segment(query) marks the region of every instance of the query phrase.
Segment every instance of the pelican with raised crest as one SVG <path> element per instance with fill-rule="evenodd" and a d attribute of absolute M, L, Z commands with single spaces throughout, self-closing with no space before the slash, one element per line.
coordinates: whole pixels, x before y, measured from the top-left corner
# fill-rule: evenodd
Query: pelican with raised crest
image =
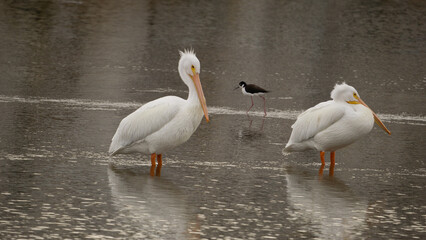
<path fill-rule="evenodd" d="M 147 103 L 123 119 L 120 123 L 112 140 L 109 150 L 110 155 L 134 153 L 138 153 L 151 154 L 151 176 L 156 164 L 155 159 L 158 163 L 157 176 L 162 165 L 162 153 L 179 145 L 187 141 L 195 131 L 201 122 L 204 115 L 208 123 L 209 118 L 205 99 L 199 76 L 200 72 L 200 63 L 193 50 L 186 50 L 181 52 L 178 67 L 179 74 L 184 83 L 188 86 L 189 90 L 188 98 L 186 100 L 176 96 L 166 96 Z"/>

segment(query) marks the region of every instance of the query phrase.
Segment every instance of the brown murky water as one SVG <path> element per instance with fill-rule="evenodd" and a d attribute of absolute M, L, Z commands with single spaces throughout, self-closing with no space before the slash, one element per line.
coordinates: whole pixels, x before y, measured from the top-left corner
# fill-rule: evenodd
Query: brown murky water
<path fill-rule="evenodd" d="M 145 239 L 397 239 L 426 237 L 425 144 L 426 119 L 424 106 L 426 81 L 425 15 L 426 5 L 423 1 L 154 1 L 4 1 L 0 4 L 0 239 L 102 238 Z M 201 76 L 212 122 L 203 123 L 187 143 L 165 154 L 161 177 L 151 177 L 149 156 L 139 155 L 120 156 L 110 160 L 106 150 L 120 120 L 145 102 L 167 95 L 186 97 L 187 90 L 177 74 L 178 50 L 193 47 L 202 65 Z M 319 153 L 311 152 L 282 155 L 282 149 L 290 134 L 290 126 L 301 111 L 327 99 L 334 84 L 343 81 L 353 85 L 364 99 L 381 117 L 392 132 L 391 137 L 376 128 L 363 140 L 337 152 L 335 177 L 318 177 Z M 254 111 L 249 117 L 244 114 L 251 100 L 233 89 L 241 81 L 255 83 L 271 91 L 267 96 L 268 117 L 264 119 L 261 99 L 255 99 Z"/>

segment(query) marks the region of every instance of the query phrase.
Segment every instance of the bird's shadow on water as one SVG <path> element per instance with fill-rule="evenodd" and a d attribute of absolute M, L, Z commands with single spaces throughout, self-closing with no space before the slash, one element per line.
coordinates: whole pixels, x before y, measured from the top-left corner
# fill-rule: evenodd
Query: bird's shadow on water
<path fill-rule="evenodd" d="M 284 167 L 285 171 L 287 186 L 287 199 L 290 206 L 292 206 L 291 214 L 295 216 L 300 220 L 307 223 L 307 227 L 309 231 L 313 231 L 316 236 L 322 239 L 331 238 L 345 239 L 360 233 L 367 228 L 366 220 L 367 216 L 368 200 L 356 195 L 346 183 L 337 177 L 328 177 L 330 176 L 319 177 L 313 170 L 309 170 L 302 166 L 296 166 L 292 164 L 288 164 Z"/>
<path fill-rule="evenodd" d="M 252 139 L 256 139 L 262 137 L 264 134 L 264 127 L 266 118 L 262 117 L 261 121 L 258 121 L 257 118 L 251 117 L 247 114 L 245 120 L 246 124 L 240 129 L 239 134 L 240 138 L 243 138 L 247 140 Z"/>
<path fill-rule="evenodd" d="M 312 160 L 307 160 L 311 162 L 308 164 L 304 161 L 299 158 L 307 158 L 311 159 L 311 155 L 307 152 L 294 152 L 290 153 L 285 151 L 283 147 L 282 151 L 282 155 L 285 156 L 287 161 L 290 160 L 290 163 L 300 166 L 304 165 L 308 167 L 312 170 L 317 168 L 317 170 L 316 174 L 312 174 L 318 176 L 320 179 L 326 177 L 324 176 L 324 170 L 326 170 L 326 174 L 325 175 L 328 175 L 328 178 L 332 179 L 334 177 L 335 165 L 332 165 L 331 162 L 327 163 L 327 158 L 325 159 L 326 163 L 326 164 L 322 165 L 320 160 L 320 156 L 316 157 L 312 157 Z M 298 156 L 298 159 L 294 160 L 294 156 Z M 292 156 L 291 158 L 288 156 Z M 328 170 L 328 174 L 327 173 Z"/>
<path fill-rule="evenodd" d="M 116 160 L 110 160 L 109 164 L 109 168 L 113 170 L 118 172 L 121 171 L 125 171 L 130 174 L 137 175 L 144 175 L 149 176 L 152 178 L 157 177 L 161 177 L 162 169 L 162 164 L 150 165 L 140 165 L 140 163 L 136 164 L 132 161 Z M 149 161 L 144 159 L 142 160 L 139 161 Z"/>
<path fill-rule="evenodd" d="M 248 129 L 255 132 L 263 132 L 264 126 L 265 121 L 266 117 L 262 117 L 261 124 L 256 128 L 254 128 L 252 129 L 253 122 L 254 118 L 249 116 L 247 113 L 246 117 L 247 115 L 247 120 L 249 124 L 248 125 Z"/>
<path fill-rule="evenodd" d="M 306 167 L 298 165 L 296 165 L 289 163 L 291 164 L 285 164 L 285 166 L 284 166 L 286 174 L 297 176 L 299 177 L 297 178 L 304 179 L 310 181 L 316 181 L 325 186 L 327 186 L 331 188 L 335 188 L 335 191 L 344 192 L 342 191 L 347 191 L 349 188 L 339 177 L 326 175 L 323 176 L 319 175 L 317 169 L 309 169 Z"/>
<path fill-rule="evenodd" d="M 150 175 L 151 166 L 139 165 L 123 164 L 122 162 L 118 163 L 114 162 L 110 162 L 108 168 L 108 172 L 111 173 L 122 176 L 127 176 L 130 178 L 139 178 L 143 182 L 147 181 L 151 181 L 151 179 L 157 179 Z"/>

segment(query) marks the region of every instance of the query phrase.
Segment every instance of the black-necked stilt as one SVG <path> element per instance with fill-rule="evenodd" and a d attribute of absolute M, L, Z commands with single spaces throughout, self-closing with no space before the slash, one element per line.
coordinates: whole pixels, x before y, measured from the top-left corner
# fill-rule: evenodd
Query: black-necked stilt
<path fill-rule="evenodd" d="M 242 93 L 245 95 L 249 95 L 251 97 L 251 101 L 252 105 L 250 107 L 247 111 L 247 114 L 254 105 L 253 98 L 254 94 L 256 97 L 256 95 L 263 99 L 264 103 L 264 116 L 266 116 L 266 100 L 264 96 L 263 95 L 269 91 L 262 88 L 254 84 L 248 84 L 243 81 L 242 80 L 239 84 L 239 87 L 235 88 L 236 89 L 240 87 L 242 89 Z"/>

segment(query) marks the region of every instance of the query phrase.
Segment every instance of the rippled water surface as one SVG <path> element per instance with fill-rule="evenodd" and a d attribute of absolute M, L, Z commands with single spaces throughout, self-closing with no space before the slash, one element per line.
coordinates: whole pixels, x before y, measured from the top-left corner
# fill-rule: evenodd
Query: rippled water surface
<path fill-rule="evenodd" d="M 296 239 L 307 238 L 330 239 L 422 239 L 426 237 L 425 95 L 426 79 L 425 17 L 426 5 L 423 1 L 79 1 L 0 1 L 0 239 L 7 239 L 269 239 Z M 110 159 L 107 152 L 112 137 L 121 119 L 144 103 L 166 95 L 187 96 L 187 89 L 177 74 L 178 49 L 195 48 L 202 67 L 200 76 L 210 113 L 211 123 L 203 122 L 188 142 L 164 154 L 161 176 L 151 177 L 149 155 L 122 155 Z M 344 149 L 337 151 L 334 177 L 328 177 L 328 155 L 323 177 L 318 176 L 320 161 L 318 152 L 283 154 L 282 150 L 291 133 L 291 125 L 302 111 L 321 101 L 327 100 L 335 83 L 344 81 L 356 87 L 365 102 L 376 111 L 392 132 L 391 137 L 376 127 L 367 137 Z M 251 99 L 232 89 L 241 81 L 255 83 L 271 91 L 267 96 L 268 116 L 264 119 L 261 99 L 255 98 L 254 111 L 246 116 Z"/>

